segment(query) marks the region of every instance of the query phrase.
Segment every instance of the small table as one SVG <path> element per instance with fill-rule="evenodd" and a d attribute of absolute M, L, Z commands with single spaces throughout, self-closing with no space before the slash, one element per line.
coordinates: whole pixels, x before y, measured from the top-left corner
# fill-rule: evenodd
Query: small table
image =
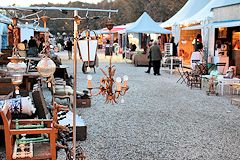
<path fill-rule="evenodd" d="M 220 84 L 221 94 L 222 95 L 223 95 L 224 85 L 229 85 L 235 83 L 239 83 L 240 81 L 240 79 L 238 78 L 231 78 L 233 79 L 229 78 L 224 78 L 224 76 L 223 75 L 219 75 L 217 79 L 218 83 L 219 86 Z"/>

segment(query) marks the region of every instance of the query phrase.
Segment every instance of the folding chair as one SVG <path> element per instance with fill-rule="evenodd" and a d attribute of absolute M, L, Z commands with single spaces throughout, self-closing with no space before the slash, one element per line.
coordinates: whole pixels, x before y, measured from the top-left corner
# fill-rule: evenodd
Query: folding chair
<path fill-rule="evenodd" d="M 177 70 L 180 76 L 180 78 L 178 79 L 176 83 L 178 83 L 180 80 L 182 85 L 183 82 L 187 84 L 187 77 L 186 72 L 184 72 L 183 68 L 179 66 L 178 68 L 177 66 Z M 181 82 L 181 80 L 182 80 L 182 81 Z"/>

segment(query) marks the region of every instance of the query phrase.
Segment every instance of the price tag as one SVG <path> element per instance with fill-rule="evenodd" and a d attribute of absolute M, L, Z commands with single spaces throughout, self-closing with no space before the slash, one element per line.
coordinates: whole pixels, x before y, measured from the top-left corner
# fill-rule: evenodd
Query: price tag
<path fill-rule="evenodd" d="M 16 95 L 19 95 L 19 93 L 20 95 L 19 90 L 17 90 L 15 91 Z"/>

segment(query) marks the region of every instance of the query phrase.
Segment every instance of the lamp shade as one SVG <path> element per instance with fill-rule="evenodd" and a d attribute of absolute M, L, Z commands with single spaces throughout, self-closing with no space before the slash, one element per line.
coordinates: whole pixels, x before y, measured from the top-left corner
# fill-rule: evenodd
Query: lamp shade
<path fill-rule="evenodd" d="M 98 43 L 97 40 L 79 40 L 78 42 L 79 46 L 82 59 L 84 62 L 91 61 L 95 61 L 96 54 L 97 48 Z M 89 50 L 89 54 L 88 52 Z"/>
<path fill-rule="evenodd" d="M 23 57 L 13 56 L 14 57 L 9 57 L 7 58 L 11 60 L 10 61 L 7 65 L 7 67 L 6 65 L 9 74 L 10 74 L 12 81 L 12 83 L 18 85 L 16 84 L 20 84 L 22 83 L 23 75 L 25 72 L 27 67 L 25 63 L 23 62 L 24 58 Z"/>
<path fill-rule="evenodd" d="M 45 78 L 49 77 L 54 74 L 54 73 L 56 69 L 56 67 L 55 63 L 48 57 L 46 56 L 42 58 L 39 62 L 37 66 L 37 69 L 39 73 L 42 77 L 47 77 Z"/>

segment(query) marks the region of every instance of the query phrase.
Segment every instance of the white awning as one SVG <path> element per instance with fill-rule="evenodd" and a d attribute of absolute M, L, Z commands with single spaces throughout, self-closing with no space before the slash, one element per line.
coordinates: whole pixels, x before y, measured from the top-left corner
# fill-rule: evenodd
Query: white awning
<path fill-rule="evenodd" d="M 202 25 L 194 25 L 196 26 L 191 26 L 183 28 L 181 29 L 184 30 L 194 30 L 203 29 L 204 26 Z"/>
<path fill-rule="evenodd" d="M 181 24 L 185 25 L 192 24 L 200 23 L 200 22 L 208 19 L 213 17 L 213 13 L 211 11 L 212 8 L 220 6 L 225 6 L 230 4 L 234 4 L 238 2 L 240 2 L 240 0 L 211 0 L 208 4 L 203 7 L 200 11 L 193 15 L 189 18 L 185 19 L 182 21 L 181 20 Z"/>
<path fill-rule="evenodd" d="M 210 23 L 206 26 L 211 27 L 217 28 L 228 27 L 233 27 L 240 26 L 240 20 L 230 20 L 226 21 L 219 21 Z"/>
<path fill-rule="evenodd" d="M 173 16 L 169 19 L 161 24 L 160 26 L 165 28 L 167 27 L 171 27 L 176 24 L 178 24 L 182 21 L 189 18 L 190 17 L 195 14 L 208 4 L 211 1 L 209 0 L 188 0 L 186 4 Z"/>

